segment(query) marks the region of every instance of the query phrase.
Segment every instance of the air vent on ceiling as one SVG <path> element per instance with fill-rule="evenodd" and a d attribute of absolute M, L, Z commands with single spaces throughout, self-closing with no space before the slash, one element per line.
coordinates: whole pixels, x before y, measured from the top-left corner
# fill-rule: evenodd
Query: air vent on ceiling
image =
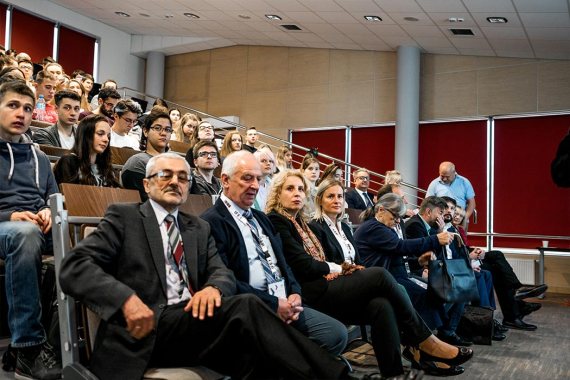
<path fill-rule="evenodd" d="M 451 28 L 449 29 L 454 35 L 463 36 L 474 36 L 474 34 L 472 30 L 467 28 Z"/>
<path fill-rule="evenodd" d="M 296 25 L 292 24 L 285 24 L 280 26 L 284 28 L 285 29 L 291 31 L 298 31 L 302 30 L 301 28 Z"/>

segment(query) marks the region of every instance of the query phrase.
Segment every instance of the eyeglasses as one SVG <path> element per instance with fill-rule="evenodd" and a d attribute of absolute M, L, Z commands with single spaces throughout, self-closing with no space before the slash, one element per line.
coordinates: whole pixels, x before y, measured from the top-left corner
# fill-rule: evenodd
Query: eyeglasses
<path fill-rule="evenodd" d="M 172 180 L 174 176 L 176 176 L 179 182 L 183 184 L 187 184 L 190 180 L 190 176 L 188 173 L 184 172 L 179 172 L 175 174 L 175 173 L 170 170 L 161 170 L 163 171 L 158 171 L 158 172 L 147 177 L 147 179 L 151 179 L 151 178 L 155 177 L 161 182 L 168 182 Z"/>
<path fill-rule="evenodd" d="M 395 213 L 392 211 L 388 209 L 383 209 L 389 212 L 393 217 L 396 220 L 394 221 L 399 221 L 401 217 L 400 216 L 400 215 Z"/>
<path fill-rule="evenodd" d="M 366 176 L 358 176 L 360 177 L 356 177 L 356 179 L 363 181 L 369 181 L 370 178 Z"/>
<path fill-rule="evenodd" d="M 199 126 L 199 130 L 213 130 L 213 126 L 209 125 L 201 125 L 203 126 Z"/>
<path fill-rule="evenodd" d="M 138 120 L 134 120 L 127 118 L 120 118 L 123 120 L 129 125 L 134 125 L 137 121 Z"/>
<path fill-rule="evenodd" d="M 217 158 L 217 152 L 209 152 L 203 151 L 205 152 L 200 152 L 198 153 L 198 157 L 205 158 L 203 157 L 213 158 Z"/>
<path fill-rule="evenodd" d="M 170 134 L 173 132 L 173 128 L 169 127 L 163 127 L 159 125 L 154 125 L 149 128 L 158 133 L 167 132 L 165 133 Z"/>

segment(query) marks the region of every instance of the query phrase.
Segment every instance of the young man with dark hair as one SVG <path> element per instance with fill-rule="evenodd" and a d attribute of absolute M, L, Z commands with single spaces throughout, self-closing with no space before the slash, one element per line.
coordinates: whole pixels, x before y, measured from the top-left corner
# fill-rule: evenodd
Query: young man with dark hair
<path fill-rule="evenodd" d="M 62 90 L 55 94 L 56 109 L 58 117 L 58 121 L 52 126 L 47 128 L 39 129 L 33 134 L 32 138 L 35 143 L 70 149 L 73 147 L 75 140 L 75 132 L 76 126 L 80 112 L 80 105 L 81 97 L 75 92 L 66 90 Z"/>
<path fill-rule="evenodd" d="M 195 182 L 191 189 L 191 193 L 196 194 L 218 195 L 221 190 L 221 183 L 219 179 L 214 176 L 214 171 L 219 164 L 219 155 L 216 143 L 212 141 L 204 141 L 197 142 L 193 149 L 193 154 L 195 167 L 194 176 Z"/>
<path fill-rule="evenodd" d="M 120 100 L 114 108 L 114 114 L 113 112 L 114 121 L 111 132 L 111 146 L 120 147 L 127 147 L 135 150 L 139 150 L 139 140 L 138 136 L 129 134 L 130 132 L 137 122 L 137 118 L 142 114 L 142 110 L 139 104 L 130 99 L 128 100 Z"/>
<path fill-rule="evenodd" d="M 101 91 L 105 88 L 110 88 L 116 90 L 117 88 L 117 82 L 112 79 L 108 79 L 103 82 L 101 86 Z M 90 101 L 90 104 L 92 109 L 96 109 L 98 107 L 100 95 L 98 94 L 94 95 Z"/>
<path fill-rule="evenodd" d="M 117 104 L 121 98 L 120 94 L 116 90 L 112 88 L 102 88 L 99 93 L 98 100 L 98 106 L 93 112 L 87 111 L 82 112 L 79 117 L 79 120 L 81 120 L 85 117 L 91 114 L 99 114 L 103 115 L 107 117 L 110 125 L 114 124 L 113 112 L 114 108 Z"/>
<path fill-rule="evenodd" d="M 254 144 L 258 141 L 258 133 L 255 127 L 253 126 L 252 126 L 247 128 L 246 133 L 246 140 L 244 145 L 243 143 L 242 149 L 246 150 L 252 153 L 256 153 L 257 149 Z"/>
<path fill-rule="evenodd" d="M 17 378 L 50 380 L 61 378 L 61 366 L 53 349 L 46 341 L 46 335 L 41 322 L 41 310 L 39 280 L 41 269 L 41 254 L 51 246 L 51 213 L 47 203 L 50 195 L 58 191 L 49 160 L 45 154 L 36 149 L 25 133 L 30 126 L 35 103 L 33 91 L 22 81 L 13 81 L 0 86 L 0 183 L 0 258 L 5 261 L 8 310 L 8 322 L 11 334 L 11 345 L 18 350 L 16 373 Z"/>
<path fill-rule="evenodd" d="M 50 103 L 53 98 L 55 94 L 58 81 L 58 79 L 49 73 L 44 71 L 40 71 L 36 76 L 36 100 L 40 99 L 40 95 L 42 95 L 44 99 L 45 103 L 45 111 L 43 117 L 43 121 L 50 123 L 56 123 L 58 116 L 54 106 Z M 34 121 L 38 119 L 37 111 L 34 110 L 33 117 Z"/>

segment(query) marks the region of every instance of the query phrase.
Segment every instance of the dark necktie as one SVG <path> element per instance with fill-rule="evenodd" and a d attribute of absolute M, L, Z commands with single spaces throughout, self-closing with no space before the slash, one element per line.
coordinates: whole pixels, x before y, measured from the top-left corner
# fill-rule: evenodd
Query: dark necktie
<path fill-rule="evenodd" d="M 247 219 L 253 238 L 255 244 L 256 252 L 262 265 L 266 279 L 268 284 L 271 283 L 276 282 L 276 279 L 271 269 L 267 260 L 266 255 L 262 248 L 260 235 L 256 225 L 254 221 L 254 217 L 251 209 L 244 211 L 243 216 Z"/>
<path fill-rule="evenodd" d="M 172 266 L 177 270 L 183 286 L 187 286 L 192 296 L 194 293 L 189 281 L 187 268 L 185 259 L 184 258 L 184 252 L 182 239 L 173 215 L 169 214 L 165 218 L 165 223 L 167 228 L 168 240 L 171 262 Z"/>
<path fill-rule="evenodd" d="M 373 207 L 373 205 L 367 193 L 363 193 L 363 195 L 365 199 L 365 204 L 367 208 L 369 207 Z"/>

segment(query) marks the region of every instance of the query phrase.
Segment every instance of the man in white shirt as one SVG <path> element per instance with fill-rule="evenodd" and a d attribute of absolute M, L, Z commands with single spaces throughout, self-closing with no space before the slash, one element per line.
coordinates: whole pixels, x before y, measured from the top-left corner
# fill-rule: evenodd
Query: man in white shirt
<path fill-rule="evenodd" d="M 142 114 L 142 110 L 139 104 L 129 99 L 130 100 L 122 100 L 117 103 L 114 108 L 114 123 L 111 129 L 111 146 L 118 147 L 127 147 L 135 150 L 139 150 L 139 141 L 137 137 L 129 133 L 137 121 L 138 117 Z"/>
<path fill-rule="evenodd" d="M 36 144 L 48 145 L 68 149 L 72 149 L 75 142 L 75 134 L 76 126 L 80 112 L 80 96 L 74 91 L 63 90 L 56 93 L 54 97 L 56 105 L 55 107 L 58 117 L 57 123 L 47 128 L 39 129 L 33 134 L 32 139 Z"/>

